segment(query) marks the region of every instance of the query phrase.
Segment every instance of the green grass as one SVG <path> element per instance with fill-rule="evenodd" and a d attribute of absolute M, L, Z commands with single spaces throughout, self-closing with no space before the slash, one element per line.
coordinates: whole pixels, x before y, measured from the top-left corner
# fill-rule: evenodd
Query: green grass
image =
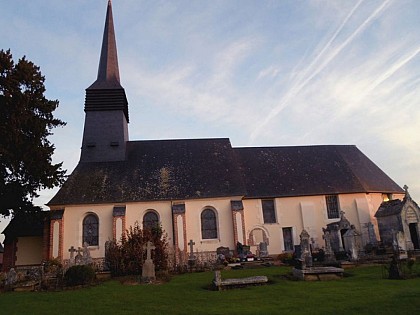
<path fill-rule="evenodd" d="M 123 285 L 117 281 L 111 280 L 94 287 L 77 290 L 71 290 L 59 292 L 12 292 L 0 294 L 0 314 L 152 314 L 379 314 L 420 314 L 420 277 L 404 280 L 393 280 L 383 279 L 384 270 L 376 266 L 372 267 L 360 267 L 348 270 L 344 279 L 335 281 L 313 282 L 291 281 L 283 277 L 292 270 L 287 267 L 273 267 L 257 269 L 222 271 L 222 278 L 267 275 L 270 281 L 270 285 L 223 291 L 211 291 L 207 289 L 213 278 L 213 273 L 209 272 L 179 275 L 174 277 L 167 283 L 155 285 Z"/>

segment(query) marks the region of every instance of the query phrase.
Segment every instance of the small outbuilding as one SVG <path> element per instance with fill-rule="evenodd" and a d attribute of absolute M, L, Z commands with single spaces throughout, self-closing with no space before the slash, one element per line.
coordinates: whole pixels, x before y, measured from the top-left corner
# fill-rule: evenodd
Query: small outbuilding
<path fill-rule="evenodd" d="M 420 209 L 418 205 L 411 197 L 408 192 L 408 187 L 404 185 L 405 193 L 405 197 L 401 200 L 390 200 L 382 203 L 377 211 L 375 215 L 377 219 L 380 237 L 381 241 L 387 246 L 397 246 L 401 249 L 406 250 L 416 250 L 420 249 L 420 241 L 419 237 L 420 233 L 419 229 L 420 215 Z"/>
<path fill-rule="evenodd" d="M 28 213 L 24 215 L 16 215 L 2 233 L 5 235 L 2 270 L 7 272 L 10 268 L 25 267 L 36 265 L 40 265 L 43 260 L 48 259 L 48 252 L 49 220 L 50 212 L 40 212 Z"/>

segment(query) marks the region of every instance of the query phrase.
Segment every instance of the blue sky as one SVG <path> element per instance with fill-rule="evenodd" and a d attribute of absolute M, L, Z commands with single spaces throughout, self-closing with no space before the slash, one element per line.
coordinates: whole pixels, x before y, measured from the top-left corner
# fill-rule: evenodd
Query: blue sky
<path fill-rule="evenodd" d="M 113 0 L 113 8 L 121 81 L 129 101 L 130 120 L 129 131 L 131 140 L 150 139 L 229 137 L 233 146 L 278 146 L 324 144 L 354 144 L 402 187 L 406 183 L 413 198 L 420 202 L 420 32 L 420 1 L 413 0 L 317 1 L 268 1 L 159 1 Z M 57 146 L 54 161 L 64 161 L 64 166 L 70 173 L 79 160 L 84 117 L 83 107 L 86 88 L 96 79 L 107 1 L 0 0 L 2 9 L 0 49 L 10 48 L 16 60 L 24 55 L 40 67 L 46 78 L 47 97 L 61 101 L 56 116 L 67 122 L 67 126 L 56 130 L 50 140 Z M 55 190 L 42 192 L 37 204 L 45 204 L 54 195 Z"/>

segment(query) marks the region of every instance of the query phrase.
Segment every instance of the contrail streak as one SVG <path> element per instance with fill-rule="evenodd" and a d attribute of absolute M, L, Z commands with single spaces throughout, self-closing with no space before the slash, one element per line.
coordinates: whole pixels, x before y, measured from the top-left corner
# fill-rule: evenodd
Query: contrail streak
<path fill-rule="evenodd" d="M 401 68 L 404 66 L 420 53 L 420 47 L 417 47 L 412 53 L 400 60 L 399 60 L 394 64 L 378 78 L 370 85 L 366 92 L 366 94 L 367 94 L 373 90 L 385 81 Z"/>
<path fill-rule="evenodd" d="M 355 37 L 365 30 L 368 25 L 385 10 L 391 1 L 392 0 L 387 0 L 382 3 L 347 39 L 339 46 L 330 53 L 324 61 L 309 75 L 301 82 L 298 82 L 290 88 L 277 106 L 272 109 L 262 122 L 260 122 L 250 135 L 250 140 L 252 143 L 265 126 L 284 109 L 291 98 L 294 97 L 320 72 L 346 47 L 355 39 Z M 359 1 L 356 5 L 350 12 L 334 34 L 324 47 L 323 49 L 311 63 L 303 74 L 306 75 L 312 66 L 323 55 L 325 50 L 330 47 L 333 40 L 337 37 L 341 30 L 353 14 L 362 1 Z"/>

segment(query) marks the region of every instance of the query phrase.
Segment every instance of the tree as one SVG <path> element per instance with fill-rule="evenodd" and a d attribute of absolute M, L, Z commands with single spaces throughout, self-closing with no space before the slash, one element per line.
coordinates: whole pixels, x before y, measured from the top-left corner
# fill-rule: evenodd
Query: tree
<path fill-rule="evenodd" d="M 39 67 L 23 57 L 15 64 L 10 50 L 0 50 L 0 176 L 0 214 L 4 216 L 32 211 L 41 210 L 33 205 L 33 198 L 38 196 L 37 192 L 41 189 L 51 188 L 63 184 L 65 177 L 65 172 L 62 168 L 62 163 L 52 164 L 52 158 L 55 148 L 48 139 L 53 128 L 66 125 L 63 121 L 54 118 L 53 113 L 60 103 L 56 100 L 48 100 L 44 95 L 45 91 L 44 78 L 41 73 Z"/>

